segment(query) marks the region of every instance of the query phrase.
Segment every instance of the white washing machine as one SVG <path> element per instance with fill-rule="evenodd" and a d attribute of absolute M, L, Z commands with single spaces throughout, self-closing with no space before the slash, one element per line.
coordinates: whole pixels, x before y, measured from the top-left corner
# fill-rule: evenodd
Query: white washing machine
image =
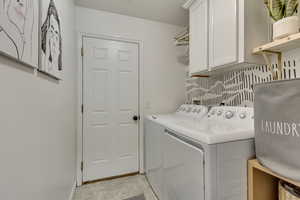
<path fill-rule="evenodd" d="M 190 118 L 186 115 L 192 114 L 191 109 L 185 112 L 186 118 L 174 118 L 168 122 L 158 123 L 152 120 L 146 121 L 146 142 L 146 171 L 149 182 L 160 200 L 247 200 L 247 160 L 254 156 L 254 144 L 253 139 L 254 135 L 253 108 L 225 107 L 213 107 L 208 114 L 203 114 L 203 116 L 198 118 L 194 117 Z M 152 162 L 155 160 L 160 162 Z M 156 163 L 155 167 L 152 163 Z"/>
<path fill-rule="evenodd" d="M 182 123 L 188 121 L 192 121 L 196 120 L 198 121 L 206 115 L 208 111 L 207 107 L 203 106 L 195 105 L 181 105 L 178 110 L 174 113 L 163 115 L 152 115 L 147 117 L 145 121 L 145 157 L 146 175 L 149 182 L 153 190 L 159 199 L 162 200 L 163 198 L 164 187 L 163 180 L 163 155 L 164 147 L 163 149 L 164 136 L 164 132 L 166 128 L 173 124 Z"/>
<path fill-rule="evenodd" d="M 162 172 L 163 180 L 163 185 L 162 200 L 247 200 L 247 160 L 254 157 L 254 131 L 253 108 L 231 107 L 213 107 L 203 120 L 198 121 L 189 121 L 181 122 L 166 127 L 164 137 L 162 144 L 163 160 L 163 168 Z"/>

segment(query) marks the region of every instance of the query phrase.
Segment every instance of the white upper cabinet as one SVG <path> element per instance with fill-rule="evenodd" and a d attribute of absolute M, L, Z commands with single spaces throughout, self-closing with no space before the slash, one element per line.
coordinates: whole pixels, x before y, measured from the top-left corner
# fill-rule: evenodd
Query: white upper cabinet
<path fill-rule="evenodd" d="M 210 0 L 211 4 L 211 8 L 210 23 L 211 27 L 210 32 L 212 37 L 211 44 L 211 65 L 212 67 L 216 66 L 220 66 L 237 62 L 238 60 L 238 15 L 237 0 Z"/>
<path fill-rule="evenodd" d="M 190 10 L 190 66 L 190 74 L 192 74 L 196 73 L 200 71 L 207 70 L 208 64 L 208 8 L 209 10 L 208 4 L 208 0 L 198 0 L 191 5 Z"/>
<path fill-rule="evenodd" d="M 268 13 L 262 0 L 189 0 L 185 3 L 184 7 L 189 9 L 190 13 L 190 74 L 192 75 L 201 74 L 207 71 L 212 71 L 220 68 L 236 66 L 242 66 L 252 64 L 263 64 L 264 60 L 259 56 L 252 55 L 252 50 L 253 48 L 269 41 L 269 22 Z"/>

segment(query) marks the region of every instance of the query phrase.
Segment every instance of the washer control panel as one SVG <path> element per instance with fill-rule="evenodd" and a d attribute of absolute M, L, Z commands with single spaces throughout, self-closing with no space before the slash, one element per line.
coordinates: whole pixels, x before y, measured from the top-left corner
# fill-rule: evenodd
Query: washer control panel
<path fill-rule="evenodd" d="M 254 115 L 253 108 L 247 107 L 239 107 L 223 106 L 219 106 L 217 107 L 212 107 L 208 114 L 208 118 L 218 119 L 231 120 L 235 119 L 236 120 L 252 120 L 254 119 Z"/>

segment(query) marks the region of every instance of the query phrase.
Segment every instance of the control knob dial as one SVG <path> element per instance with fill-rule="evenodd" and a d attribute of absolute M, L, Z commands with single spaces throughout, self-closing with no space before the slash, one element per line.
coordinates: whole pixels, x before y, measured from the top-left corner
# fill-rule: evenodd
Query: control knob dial
<path fill-rule="evenodd" d="M 234 115 L 235 114 L 231 111 L 227 111 L 225 114 L 225 118 L 227 119 L 231 119 Z"/>

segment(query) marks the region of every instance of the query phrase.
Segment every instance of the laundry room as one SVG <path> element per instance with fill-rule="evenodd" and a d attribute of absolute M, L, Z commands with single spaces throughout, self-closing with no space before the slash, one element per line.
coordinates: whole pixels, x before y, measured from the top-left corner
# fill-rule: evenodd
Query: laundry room
<path fill-rule="evenodd" d="M 0 110 L 0 158 L 0 199 L 9 200 L 300 200 L 300 19 L 299 0 L 78 0 L 0 0 L 0 87 L 1 91 Z"/>

